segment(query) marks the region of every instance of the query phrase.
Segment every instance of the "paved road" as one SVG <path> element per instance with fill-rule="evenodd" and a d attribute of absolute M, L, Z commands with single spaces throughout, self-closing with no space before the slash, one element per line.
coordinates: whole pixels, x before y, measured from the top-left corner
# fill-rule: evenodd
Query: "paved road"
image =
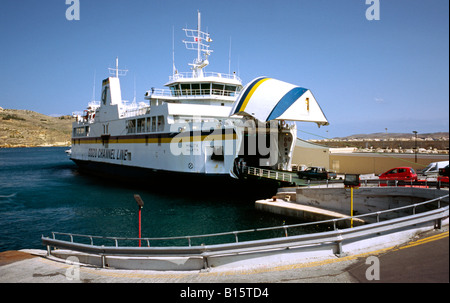
<path fill-rule="evenodd" d="M 230 269 L 214 269 L 208 272 L 166 272 L 102 269 L 91 267 L 75 267 L 71 265 L 44 258 L 32 256 L 22 252 L 6 252 L 0 253 L 0 282 L 38 282 L 42 283 L 63 282 L 125 282 L 188 283 L 236 283 L 251 283 L 316 282 L 363 283 L 382 282 L 386 283 L 395 282 L 449 282 L 449 231 L 432 231 L 425 234 L 411 242 L 402 246 L 358 255 L 307 263 L 282 266 L 236 270 Z M 186 287 L 182 285 L 175 285 L 178 290 Z"/>
<path fill-rule="evenodd" d="M 356 264 L 349 267 L 347 271 L 357 282 L 374 282 L 391 283 L 395 282 L 410 283 L 449 283 L 449 231 L 439 233 L 433 232 L 424 237 L 393 250 L 391 250 L 378 256 L 380 268 L 379 273 L 379 280 L 374 279 L 369 281 L 366 277 L 366 272 L 369 269 L 368 275 L 371 279 L 376 273 L 368 268 L 374 264 L 374 262 L 367 262 L 366 259 L 362 259 Z"/>

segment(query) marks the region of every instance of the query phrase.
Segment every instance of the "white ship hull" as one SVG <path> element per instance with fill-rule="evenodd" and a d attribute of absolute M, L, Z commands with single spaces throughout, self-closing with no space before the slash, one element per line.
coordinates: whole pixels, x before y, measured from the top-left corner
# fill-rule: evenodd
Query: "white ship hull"
<path fill-rule="evenodd" d="M 228 129 L 232 134 L 216 135 L 212 132 L 174 133 L 145 134 L 122 136 L 96 137 L 92 138 L 74 139 L 72 143 L 72 150 L 71 159 L 75 160 L 106 163 L 106 164 L 137 167 L 147 169 L 175 172 L 229 175 L 235 158 L 234 154 L 228 155 L 213 155 L 215 149 L 211 145 L 212 141 L 218 145 L 234 148 L 237 144 L 236 139 L 237 135 Z M 187 141 L 185 142 L 178 143 L 183 138 Z"/>
<path fill-rule="evenodd" d="M 154 133 L 147 132 L 118 135 L 128 132 L 125 123 L 131 119 L 119 119 L 114 121 L 106 121 L 109 129 L 118 129 L 115 133 L 101 134 L 104 123 L 90 123 L 83 122 L 74 124 L 74 129 L 89 127 L 89 135 L 74 136 L 72 140 L 71 159 L 78 163 L 82 163 L 91 167 L 95 167 L 94 162 L 104 165 L 132 167 L 150 170 L 154 172 L 161 171 L 194 174 L 221 175 L 237 178 L 239 173 L 238 166 L 243 164 L 271 168 L 289 168 L 294 145 L 295 127 L 287 125 L 281 132 L 277 122 L 275 130 L 271 134 L 270 129 L 257 130 L 250 128 L 240 119 L 228 119 L 227 124 L 237 124 L 237 126 L 214 128 L 215 124 L 224 123 L 218 121 L 197 123 L 203 127 L 199 130 L 187 131 L 185 129 L 195 128 L 195 124 L 177 123 L 167 125 L 168 131 Z M 278 147 L 281 143 L 286 150 L 286 156 L 280 160 Z M 143 119 L 147 121 L 152 116 L 151 109 L 148 115 L 140 116 L 136 119 Z M 170 129 L 183 129 L 183 131 L 171 132 Z M 210 116 L 203 119 L 212 120 Z"/>

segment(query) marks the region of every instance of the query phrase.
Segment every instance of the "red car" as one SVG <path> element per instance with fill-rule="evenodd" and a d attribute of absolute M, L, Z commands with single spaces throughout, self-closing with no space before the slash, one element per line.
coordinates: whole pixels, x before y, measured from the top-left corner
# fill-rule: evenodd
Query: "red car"
<path fill-rule="evenodd" d="M 399 167 L 392 169 L 380 175 L 379 178 L 381 180 L 392 180 L 411 181 L 417 181 L 418 179 L 417 173 L 416 173 L 412 167 Z"/>
<path fill-rule="evenodd" d="M 441 169 L 439 169 L 438 182 L 449 183 L 449 174 L 450 176 L 449 169 L 449 165 L 447 165 L 447 166 Z"/>

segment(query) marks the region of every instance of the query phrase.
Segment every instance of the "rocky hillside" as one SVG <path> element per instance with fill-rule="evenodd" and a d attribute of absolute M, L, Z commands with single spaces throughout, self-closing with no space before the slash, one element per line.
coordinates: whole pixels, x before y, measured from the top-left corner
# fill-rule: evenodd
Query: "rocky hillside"
<path fill-rule="evenodd" d="M 48 146 L 70 146 L 72 116 L 53 117 L 44 115 L 33 111 L 25 110 L 3 109 L 0 106 L 0 148 L 9 147 L 25 147 Z"/>

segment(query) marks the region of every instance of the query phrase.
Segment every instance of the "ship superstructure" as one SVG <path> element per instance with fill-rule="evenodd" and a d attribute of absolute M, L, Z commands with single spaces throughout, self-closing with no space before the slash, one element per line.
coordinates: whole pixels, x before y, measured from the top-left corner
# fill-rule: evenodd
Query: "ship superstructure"
<path fill-rule="evenodd" d="M 145 102 L 131 103 L 122 100 L 119 76 L 121 71 L 118 66 L 118 58 L 112 76 L 102 81 L 101 102 L 91 102 L 84 113 L 76 115 L 76 120 L 73 125 L 71 157 L 80 167 L 107 174 L 117 173 L 132 174 L 184 173 L 194 175 L 218 175 L 239 178 L 242 165 L 289 170 L 296 138 L 296 124 L 290 121 L 312 121 L 324 126 L 328 123 L 320 108 L 309 90 L 277 80 L 264 77 L 255 79 L 244 87 L 236 74 L 227 74 L 205 71 L 211 52 L 209 44 L 212 40 L 209 34 L 201 30 L 201 16 L 199 11 L 197 29 L 184 29 L 187 40 L 183 41 L 188 49 L 196 51 L 198 55 L 191 64 L 191 72 L 179 73 L 175 70 L 163 89 L 151 89 L 145 93 Z"/>

